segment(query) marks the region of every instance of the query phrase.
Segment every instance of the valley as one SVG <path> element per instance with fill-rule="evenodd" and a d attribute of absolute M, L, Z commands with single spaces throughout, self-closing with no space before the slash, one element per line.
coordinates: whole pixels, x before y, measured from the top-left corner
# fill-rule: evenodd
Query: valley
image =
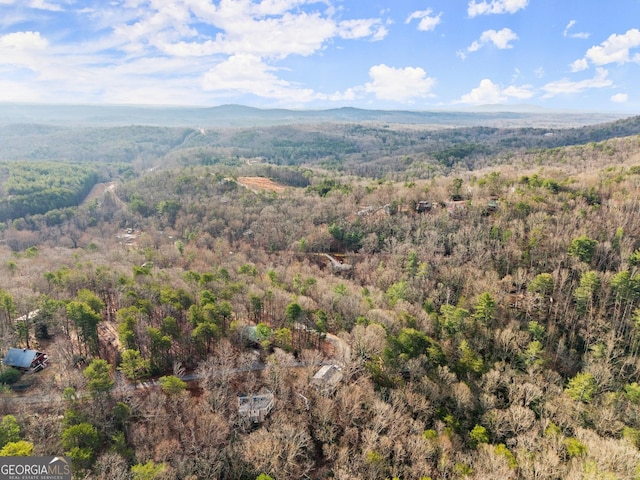
<path fill-rule="evenodd" d="M 77 125 L 52 117 L 58 124 L 11 123 L 0 126 L 0 327 L 2 348 L 36 349 L 47 354 L 51 365 L 40 372 L 17 375 L 6 365 L 2 369 L 0 452 L 71 456 L 75 478 L 98 479 L 429 479 L 478 479 L 637 478 L 640 466 L 640 116 L 566 125 L 513 125 L 513 114 L 492 124 L 432 125 L 410 123 L 396 111 L 398 121 L 332 120 L 257 125 Z"/>

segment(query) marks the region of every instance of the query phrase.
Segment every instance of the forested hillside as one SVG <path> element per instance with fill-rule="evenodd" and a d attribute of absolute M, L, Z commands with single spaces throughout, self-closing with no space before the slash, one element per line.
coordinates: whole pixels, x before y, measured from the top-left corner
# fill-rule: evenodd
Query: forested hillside
<path fill-rule="evenodd" d="M 5 221 L 0 229 L 0 323 L 3 353 L 11 346 L 40 349 L 49 355 L 51 365 L 41 372 L 20 376 L 7 367 L 2 370 L 0 454 L 70 455 L 78 478 L 109 479 L 326 479 L 640 479 L 640 200 L 640 140 L 637 117 L 611 124 L 567 130 L 470 128 L 432 129 L 353 125 L 169 132 L 167 139 L 102 171 L 97 153 L 88 164 L 12 162 L 3 163 L 0 203 L 45 182 L 28 176 L 52 172 L 45 189 L 73 187 L 78 195 L 95 181 L 110 181 L 96 197 L 72 207 L 56 205 L 60 215 L 37 211 Z M 273 404 L 255 423 L 238 407 L 254 394 L 273 395 Z M 335 382 L 312 378 L 324 364 L 336 366 Z"/>
<path fill-rule="evenodd" d="M 78 206 L 88 194 L 97 182 L 108 179 L 108 168 L 101 172 L 93 166 L 50 162 L 43 163 L 27 162 L 12 162 L 0 166 L 0 178 L 7 179 L 0 183 L 0 222 L 23 218 L 29 215 L 47 214 L 46 219 L 49 226 L 58 223 L 57 216 L 59 211 L 66 208 Z"/>
<path fill-rule="evenodd" d="M 237 164 L 240 159 L 260 158 L 271 164 L 305 166 L 313 165 L 369 177 L 383 178 L 387 175 L 410 168 L 412 177 L 429 178 L 435 174 L 447 173 L 459 166 L 465 169 L 476 169 L 501 155 L 536 149 L 547 149 L 573 145 L 582 145 L 640 133 L 640 117 L 630 117 L 613 122 L 569 128 L 550 128 L 538 120 L 521 121 L 527 127 L 501 128 L 482 126 L 454 127 L 437 124 L 426 125 L 386 124 L 379 122 L 357 123 L 332 122 L 309 124 L 294 124 L 260 127 L 173 128 L 144 126 L 82 127 L 18 124 L 0 126 L 0 161 L 66 161 L 86 163 L 129 163 L 139 170 L 153 167 L 161 160 L 165 167 L 170 161 L 172 166 L 197 163 L 208 165 L 223 162 Z"/>

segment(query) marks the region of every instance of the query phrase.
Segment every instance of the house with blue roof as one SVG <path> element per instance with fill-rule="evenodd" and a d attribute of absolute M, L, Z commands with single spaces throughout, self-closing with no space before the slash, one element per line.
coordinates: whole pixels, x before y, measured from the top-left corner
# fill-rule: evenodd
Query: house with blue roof
<path fill-rule="evenodd" d="M 5 366 L 15 368 L 19 370 L 36 372 L 45 368 L 48 363 L 48 356 L 41 352 L 35 350 L 15 348 L 10 348 L 6 355 L 2 361 Z"/>

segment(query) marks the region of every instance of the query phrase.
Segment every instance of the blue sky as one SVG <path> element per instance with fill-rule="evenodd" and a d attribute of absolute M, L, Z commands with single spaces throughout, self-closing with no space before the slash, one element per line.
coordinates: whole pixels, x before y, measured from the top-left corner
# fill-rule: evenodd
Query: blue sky
<path fill-rule="evenodd" d="M 547 108 L 640 113 L 640 0 L 420 0 L 0 0 L 0 102 L 194 105 L 211 106 L 235 102 L 258 107 L 309 108 L 357 107 L 368 108 L 424 110 L 458 108 L 488 104 L 535 105 Z"/>

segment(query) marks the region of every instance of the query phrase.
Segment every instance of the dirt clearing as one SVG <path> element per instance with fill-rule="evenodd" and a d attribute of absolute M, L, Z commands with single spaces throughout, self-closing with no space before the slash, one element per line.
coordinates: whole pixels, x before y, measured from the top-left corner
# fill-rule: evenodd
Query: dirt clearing
<path fill-rule="evenodd" d="M 263 177 L 238 177 L 238 183 L 249 189 L 253 191 L 266 190 L 273 191 L 277 193 L 282 193 L 287 187 L 283 185 L 279 184 L 275 182 L 270 179 Z"/>

